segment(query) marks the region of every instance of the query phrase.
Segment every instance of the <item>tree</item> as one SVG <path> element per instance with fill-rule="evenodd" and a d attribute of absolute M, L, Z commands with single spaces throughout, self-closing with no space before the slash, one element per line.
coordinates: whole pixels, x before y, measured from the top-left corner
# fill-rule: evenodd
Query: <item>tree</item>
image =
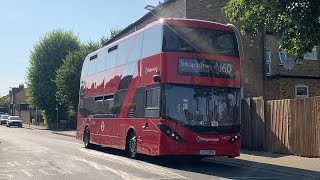
<path fill-rule="evenodd" d="M 110 36 L 102 36 L 100 40 L 100 45 L 103 46 L 104 46 L 105 43 L 114 37 L 119 33 L 123 30 L 122 29 L 112 28 L 114 29 L 110 29 Z"/>
<path fill-rule="evenodd" d="M 43 110 L 46 123 L 49 123 L 53 121 L 57 118 L 55 109 L 57 105 L 56 96 L 55 96 L 57 87 L 54 81 L 56 77 L 56 71 L 62 64 L 64 59 L 68 53 L 79 49 L 80 45 L 79 39 L 71 32 L 67 32 L 60 29 L 59 30 L 55 30 L 49 33 L 41 39 L 34 47 L 30 55 L 29 66 L 27 70 L 27 94 L 29 103 L 34 107 L 38 107 L 39 109 Z M 59 109 L 59 115 L 60 119 L 66 115 L 66 107 L 60 106 Z"/>
<path fill-rule="evenodd" d="M 320 32 L 320 0 L 240 0 L 229 0 L 227 6 L 223 8 L 224 13 L 228 16 L 230 21 L 233 22 L 239 20 L 242 22 L 241 31 L 244 34 L 252 36 L 256 35 L 260 31 L 266 30 L 272 32 L 278 40 L 282 48 L 288 52 L 291 52 L 297 56 L 297 58 L 302 58 L 305 53 L 310 52 L 317 46 L 319 46 Z"/>
<path fill-rule="evenodd" d="M 58 102 L 68 107 L 69 117 L 72 112 L 76 112 L 77 110 L 79 98 L 79 91 L 81 71 L 83 62 L 86 56 L 90 53 L 98 49 L 101 46 L 97 43 L 90 42 L 81 46 L 79 50 L 69 53 L 66 57 L 63 64 L 57 71 L 57 75 L 55 81 L 57 88 L 56 97 Z"/>
<path fill-rule="evenodd" d="M 104 36 L 101 38 L 99 43 L 90 42 L 86 44 L 82 45 L 80 49 L 71 53 L 65 58 L 64 63 L 57 71 L 57 75 L 55 81 L 57 88 L 56 97 L 58 102 L 68 107 L 69 113 L 78 111 L 77 110 L 79 98 L 79 91 L 81 71 L 83 62 L 86 56 L 90 53 L 101 47 L 109 40 L 117 35 L 121 30 L 115 28 L 110 30 L 110 35 L 106 37 Z"/>
<path fill-rule="evenodd" d="M 10 100 L 8 96 L 4 96 L 0 98 L 0 110 L 1 108 L 0 112 L 8 113 L 9 112 L 9 108 Z"/>

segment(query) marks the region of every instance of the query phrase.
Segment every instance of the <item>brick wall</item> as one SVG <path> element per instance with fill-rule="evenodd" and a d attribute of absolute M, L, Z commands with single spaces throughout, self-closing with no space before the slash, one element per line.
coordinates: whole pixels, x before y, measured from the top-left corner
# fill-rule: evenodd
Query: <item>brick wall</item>
<path fill-rule="evenodd" d="M 259 34 L 258 36 L 252 39 L 248 37 L 242 37 L 242 42 L 244 54 L 244 58 L 241 63 L 241 69 L 242 81 L 241 79 L 243 89 L 244 97 L 252 97 L 263 96 L 264 91 L 263 77 L 264 79 L 263 49 L 264 45 L 262 34 Z M 222 11 L 222 7 L 226 5 L 227 1 L 221 0 L 206 0 L 196 1 L 188 0 L 186 4 L 186 17 L 193 19 L 200 19 L 204 20 L 213 21 L 225 24 L 229 22 L 225 15 L 224 15 Z M 238 30 L 240 25 L 236 24 Z"/>
<path fill-rule="evenodd" d="M 303 84 L 309 87 L 309 97 L 316 96 L 320 96 L 320 89 L 319 82 L 320 84 L 320 79 L 311 79 L 308 77 L 320 77 L 320 66 L 319 55 L 317 60 L 303 60 L 296 64 L 293 69 L 289 71 L 283 68 L 283 66 L 280 61 L 279 54 L 279 45 L 275 37 L 267 34 L 266 39 L 266 49 L 271 51 L 271 66 L 272 72 L 268 79 L 266 83 L 266 100 L 275 99 L 288 99 L 295 98 L 295 86 L 299 84 Z M 287 57 L 290 58 L 296 58 L 292 54 L 288 54 Z M 286 78 L 283 77 L 285 74 Z M 304 76 L 303 78 L 300 76 Z M 278 89 L 278 91 L 275 90 Z"/>
<path fill-rule="evenodd" d="M 268 100 L 273 100 L 280 99 L 280 80 L 278 79 L 268 79 L 266 82 L 266 91 L 265 98 L 263 99 Z"/>
<path fill-rule="evenodd" d="M 316 96 L 320 96 L 320 79 L 306 79 L 288 78 L 281 78 L 279 79 L 280 85 L 280 99 L 290 99 L 295 98 L 295 86 L 300 84 L 307 85 L 309 88 L 309 97 Z"/>
<path fill-rule="evenodd" d="M 27 104 L 26 89 L 23 89 L 23 90 L 19 92 L 15 95 L 16 97 L 16 104 Z"/>
<path fill-rule="evenodd" d="M 272 74 L 274 75 L 278 75 L 278 74 L 282 75 L 299 76 L 319 76 L 320 78 L 320 64 L 319 51 L 320 49 L 318 49 L 318 57 L 317 55 L 318 60 L 301 60 L 299 63 L 295 64 L 294 68 L 293 69 L 289 71 L 283 68 L 283 66 L 280 62 L 279 53 L 279 45 L 275 37 L 271 35 L 267 35 L 266 38 L 266 49 L 270 50 L 271 52 L 272 66 Z M 287 54 L 287 57 L 295 59 L 295 56 L 291 54 Z"/>

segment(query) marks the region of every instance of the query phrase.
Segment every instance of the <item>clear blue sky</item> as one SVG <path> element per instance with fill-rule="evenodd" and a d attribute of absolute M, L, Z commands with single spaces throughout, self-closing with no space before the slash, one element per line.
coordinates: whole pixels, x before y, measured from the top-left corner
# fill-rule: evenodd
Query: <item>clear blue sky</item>
<path fill-rule="evenodd" d="M 35 44 L 47 33 L 55 29 L 61 28 L 65 30 L 70 30 L 76 34 L 83 43 L 90 40 L 97 41 L 104 35 L 108 37 L 110 28 L 124 28 L 144 15 L 149 12 L 143 8 L 149 4 L 154 6 L 159 4 L 159 0 L 50 0 L 0 0 L 0 60 L 1 64 L 0 73 L 0 97 L 7 95 L 10 87 L 17 87 L 20 83 L 24 83 L 26 79 L 26 70 L 29 65 L 29 58 L 30 52 Z"/>

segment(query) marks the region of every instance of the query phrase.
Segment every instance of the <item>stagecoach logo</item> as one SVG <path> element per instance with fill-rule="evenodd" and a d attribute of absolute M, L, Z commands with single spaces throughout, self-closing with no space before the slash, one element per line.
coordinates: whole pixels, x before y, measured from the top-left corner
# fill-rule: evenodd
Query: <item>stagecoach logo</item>
<path fill-rule="evenodd" d="M 150 72 L 154 72 L 158 71 L 158 68 L 157 67 L 151 68 L 146 67 L 145 70 L 145 74 L 149 73 Z"/>
<path fill-rule="evenodd" d="M 219 138 L 208 138 L 197 136 L 196 139 L 197 142 L 205 141 L 206 142 L 218 142 L 219 140 Z"/>
<path fill-rule="evenodd" d="M 104 122 L 102 120 L 101 126 L 101 130 L 103 133 L 104 129 Z"/>

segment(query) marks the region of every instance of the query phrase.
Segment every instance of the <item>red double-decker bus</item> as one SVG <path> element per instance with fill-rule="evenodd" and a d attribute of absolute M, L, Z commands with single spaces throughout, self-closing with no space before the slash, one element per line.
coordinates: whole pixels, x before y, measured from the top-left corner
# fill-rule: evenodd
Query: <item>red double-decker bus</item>
<path fill-rule="evenodd" d="M 212 156 L 225 156 L 234 157 L 240 155 L 240 60 L 235 27 L 212 22 L 188 19 L 162 19 L 148 25 L 144 28 L 120 39 L 88 55 L 84 62 L 81 77 L 77 130 L 77 139 L 84 142 L 85 147 L 89 147 L 94 144 L 125 150 L 130 158 L 136 158 L 138 153 L 152 156 L 171 155 Z"/>

